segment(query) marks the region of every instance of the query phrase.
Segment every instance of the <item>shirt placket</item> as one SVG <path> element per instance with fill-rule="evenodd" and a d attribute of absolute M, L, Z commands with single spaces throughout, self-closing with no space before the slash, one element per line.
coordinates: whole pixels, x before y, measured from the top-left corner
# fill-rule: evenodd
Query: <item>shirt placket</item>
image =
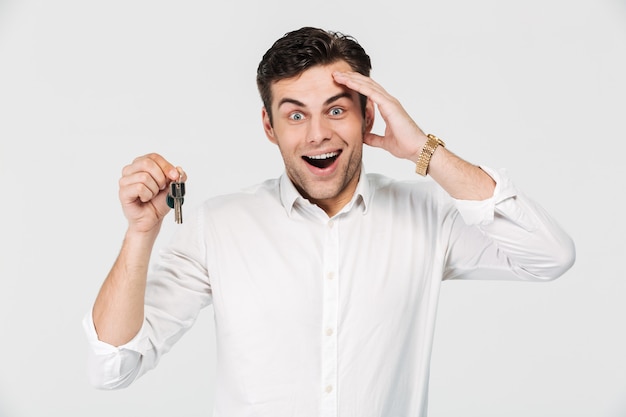
<path fill-rule="evenodd" d="M 321 338 L 322 356 L 321 362 L 322 368 L 321 391 L 321 417 L 337 417 L 338 371 L 338 352 L 337 333 L 339 291 L 338 293 L 339 265 L 339 225 L 337 219 L 330 219 L 326 225 L 323 265 L 324 280 L 322 330 Z"/>

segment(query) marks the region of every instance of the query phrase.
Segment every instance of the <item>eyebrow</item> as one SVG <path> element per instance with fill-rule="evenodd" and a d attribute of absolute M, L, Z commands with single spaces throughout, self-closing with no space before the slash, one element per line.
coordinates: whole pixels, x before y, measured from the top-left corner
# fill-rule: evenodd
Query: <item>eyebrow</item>
<path fill-rule="evenodd" d="M 328 105 L 342 98 L 347 98 L 352 100 L 352 96 L 349 91 L 344 91 L 327 99 L 324 103 L 324 105 Z M 290 98 L 283 98 L 278 104 L 278 109 L 284 104 L 290 103 L 302 107 L 307 107 L 304 103 L 298 100 Z"/>

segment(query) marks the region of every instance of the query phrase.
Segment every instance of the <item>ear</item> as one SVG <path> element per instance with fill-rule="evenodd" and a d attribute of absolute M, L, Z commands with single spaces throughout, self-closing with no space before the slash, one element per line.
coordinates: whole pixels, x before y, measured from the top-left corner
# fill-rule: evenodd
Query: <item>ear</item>
<path fill-rule="evenodd" d="M 375 116 L 375 111 L 374 104 L 371 99 L 368 98 L 366 105 L 365 112 L 365 117 L 363 125 L 363 135 L 370 133 L 373 127 Z"/>
<path fill-rule="evenodd" d="M 263 107 L 262 110 L 262 122 L 264 131 L 266 135 L 270 142 L 277 144 L 277 142 L 272 125 L 270 119 L 270 117 L 265 107 Z"/>

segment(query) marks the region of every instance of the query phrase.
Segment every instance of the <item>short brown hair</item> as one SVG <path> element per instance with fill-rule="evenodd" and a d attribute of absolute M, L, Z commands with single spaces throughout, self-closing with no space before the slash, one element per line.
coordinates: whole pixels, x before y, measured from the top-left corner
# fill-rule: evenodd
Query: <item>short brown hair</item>
<path fill-rule="evenodd" d="M 352 37 L 338 32 L 334 32 L 312 27 L 304 27 L 297 30 L 289 32 L 275 42 L 272 46 L 264 55 L 258 67 L 256 80 L 260 95 L 271 123 L 272 119 L 271 108 L 271 86 L 274 82 L 296 76 L 310 68 L 319 65 L 328 65 L 341 60 L 347 61 L 352 70 L 366 76 L 370 76 L 371 60 L 359 43 Z M 361 95 L 361 106 L 364 113 L 365 111 L 366 97 Z"/>

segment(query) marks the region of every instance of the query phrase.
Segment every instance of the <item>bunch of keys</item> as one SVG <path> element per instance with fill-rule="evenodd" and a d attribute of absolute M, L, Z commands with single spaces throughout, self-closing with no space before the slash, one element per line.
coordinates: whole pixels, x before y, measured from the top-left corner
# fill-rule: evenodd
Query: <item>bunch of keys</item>
<path fill-rule="evenodd" d="M 170 184 L 170 190 L 167 196 L 167 204 L 170 208 L 174 209 L 175 223 L 180 224 L 183 222 L 182 213 L 182 205 L 184 201 L 185 189 L 185 183 L 179 180 L 180 181 L 175 181 Z"/>

